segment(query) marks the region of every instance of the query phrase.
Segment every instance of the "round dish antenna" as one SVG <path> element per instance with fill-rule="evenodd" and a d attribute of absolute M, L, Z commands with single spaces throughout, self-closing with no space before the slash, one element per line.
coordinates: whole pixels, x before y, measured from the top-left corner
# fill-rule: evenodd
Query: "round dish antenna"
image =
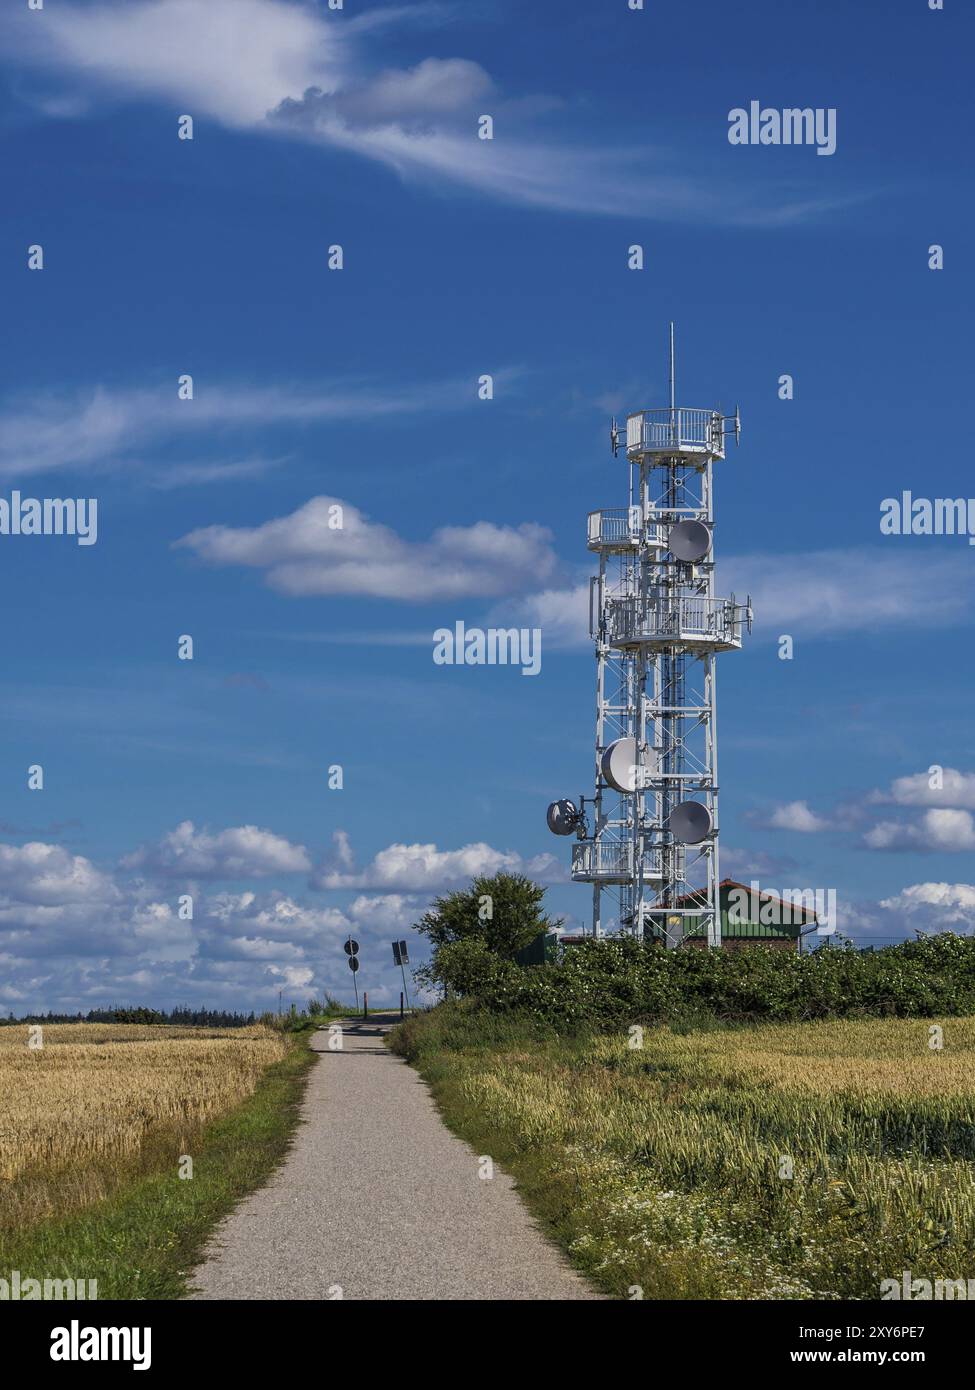
<path fill-rule="evenodd" d="M 600 760 L 600 765 L 603 778 L 617 791 L 624 794 L 638 790 L 640 770 L 638 760 L 637 740 L 633 737 L 626 737 L 617 740 L 605 749 Z"/>
<path fill-rule="evenodd" d="M 712 541 L 710 529 L 704 523 L 694 520 L 684 520 L 673 526 L 669 532 L 668 548 L 678 561 L 694 563 L 704 558 L 710 552 Z"/>
<path fill-rule="evenodd" d="M 694 801 L 686 801 L 677 805 L 671 813 L 669 819 L 669 828 L 675 839 L 684 844 L 699 844 L 708 837 L 712 829 L 712 815 L 704 804 Z"/>
<path fill-rule="evenodd" d="M 564 836 L 572 834 L 578 826 L 580 819 L 580 813 L 573 801 L 566 799 L 561 799 L 550 804 L 547 811 L 547 822 L 549 830 L 554 834 Z"/>

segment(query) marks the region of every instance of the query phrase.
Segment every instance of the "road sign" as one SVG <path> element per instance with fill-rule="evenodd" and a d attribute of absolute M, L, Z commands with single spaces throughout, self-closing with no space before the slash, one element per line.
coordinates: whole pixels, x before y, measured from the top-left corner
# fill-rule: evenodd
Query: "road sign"
<path fill-rule="evenodd" d="M 351 970 L 354 973 L 358 971 L 360 967 L 360 962 L 354 955 L 350 955 L 348 963 Z"/>
<path fill-rule="evenodd" d="M 357 956 L 359 949 L 359 943 L 350 937 L 344 944 L 344 950 L 346 954 L 352 957 Z"/>
<path fill-rule="evenodd" d="M 391 942 L 395 964 L 400 966 L 403 979 L 404 993 L 408 1003 L 409 999 L 405 973 L 405 964 L 409 962 L 408 947 L 405 940 Z"/>

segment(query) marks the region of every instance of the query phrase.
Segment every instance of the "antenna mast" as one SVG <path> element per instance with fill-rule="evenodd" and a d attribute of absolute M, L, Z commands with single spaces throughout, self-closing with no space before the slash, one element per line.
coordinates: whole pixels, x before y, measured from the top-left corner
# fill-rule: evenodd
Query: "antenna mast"
<path fill-rule="evenodd" d="M 714 596 L 713 464 L 725 457 L 725 434 L 739 432 L 738 414 L 726 418 L 717 410 L 677 408 L 674 323 L 670 323 L 670 406 L 628 414 L 625 447 L 630 476 L 630 506 L 589 513 L 588 548 L 599 556 L 599 574 L 590 581 L 590 629 L 596 653 L 596 784 L 591 804 L 560 801 L 549 808 L 549 825 L 557 835 L 574 833 L 572 880 L 593 884 L 593 934 L 613 926 L 672 948 L 702 936 L 710 947 L 720 946 L 715 657 L 719 652 L 740 649 L 743 625 L 751 626 L 751 604 Z M 613 422 L 614 453 L 622 445 Z"/>

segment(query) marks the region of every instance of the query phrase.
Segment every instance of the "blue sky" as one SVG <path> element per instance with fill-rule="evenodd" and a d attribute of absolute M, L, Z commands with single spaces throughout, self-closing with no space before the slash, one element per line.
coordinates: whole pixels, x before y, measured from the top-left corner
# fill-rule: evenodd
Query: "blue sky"
<path fill-rule="evenodd" d="M 967 497 L 971 185 L 967 179 L 972 19 L 958 0 L 933 13 L 925 0 L 783 1 L 602 3 L 328 5 L 270 0 L 49 0 L 35 12 L 24 1 L 0 20 L 6 62 L 0 94 L 6 173 L 0 263 L 6 330 L 0 412 L 0 495 L 98 498 L 98 541 L 0 535 L 6 657 L 0 700 L 0 1008 L 84 1007 L 121 1000 L 252 1008 L 347 985 L 340 942 L 351 927 L 363 942 L 362 982 L 381 1000 L 400 988 L 389 948 L 436 894 L 482 868 L 523 867 L 550 882 L 550 905 L 576 924 L 588 916 L 589 892 L 566 881 L 563 848 L 544 828 L 547 801 L 591 786 L 593 654 L 579 627 L 587 510 L 625 503 L 626 469 L 606 448 L 610 414 L 666 402 L 666 323 L 678 321 L 679 395 L 684 404 L 743 409 L 743 445 L 717 467 L 719 591 L 752 592 L 757 626 L 744 652 L 721 659 L 719 716 L 723 871 L 773 887 L 835 887 L 844 929 L 869 940 L 975 923 L 975 751 L 970 721 L 973 550 L 962 536 L 881 536 L 880 503 L 889 496 Z M 433 665 L 431 632 L 460 620 L 541 625 L 542 671 Z M 729 111 L 749 105 L 836 108 L 837 151 L 729 144 Z M 342 540 L 315 523 L 331 501 L 346 508 Z M 27 790 L 28 765 L 44 766 L 44 790 Z M 494 141 L 475 138 L 482 113 L 494 116 Z M 179 635 L 193 635 L 194 661 L 177 660 Z M 177 380 L 192 373 L 194 400 L 177 401 Z M 44 270 L 26 269 L 30 245 L 44 246 Z M 780 634 L 795 638 L 795 660 L 778 660 Z M 175 914 L 182 893 L 195 897 L 192 923 Z M 627 269 L 630 245 L 644 246 L 645 269 Z M 930 245 L 944 246 L 945 269 L 928 269 Z M 193 116 L 193 141 L 177 139 L 179 116 Z M 483 373 L 495 377 L 494 400 L 476 396 Z M 932 764 L 947 768 L 942 790 L 927 787 Z M 795 400 L 778 399 L 784 373 L 795 377 Z M 332 244 L 343 246 L 344 269 L 327 268 Z M 338 763 L 345 786 L 328 790 L 328 766 Z"/>

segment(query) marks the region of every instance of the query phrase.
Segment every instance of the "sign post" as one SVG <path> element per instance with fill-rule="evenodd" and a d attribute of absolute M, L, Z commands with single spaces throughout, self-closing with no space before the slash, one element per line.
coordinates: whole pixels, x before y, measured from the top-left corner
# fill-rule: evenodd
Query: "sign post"
<path fill-rule="evenodd" d="M 392 942 L 394 963 L 400 966 L 403 980 L 404 992 L 406 997 L 407 1007 L 411 1008 L 405 973 L 405 964 L 409 963 L 408 946 L 406 940 L 401 940 Z"/>
<path fill-rule="evenodd" d="M 345 953 L 347 954 L 349 967 L 353 974 L 353 980 L 355 989 L 356 1011 L 358 1014 L 359 1006 L 357 980 L 357 973 L 360 967 L 360 963 L 358 959 L 359 944 L 350 936 L 344 944 Z"/>

